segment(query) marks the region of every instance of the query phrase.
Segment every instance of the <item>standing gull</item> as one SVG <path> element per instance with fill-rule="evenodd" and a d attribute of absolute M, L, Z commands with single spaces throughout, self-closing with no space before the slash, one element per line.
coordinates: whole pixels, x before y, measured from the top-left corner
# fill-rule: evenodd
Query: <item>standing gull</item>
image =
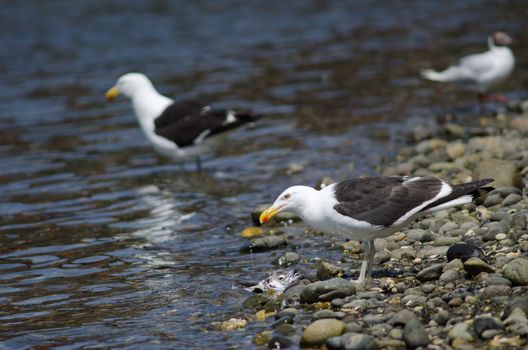
<path fill-rule="evenodd" d="M 194 100 L 175 102 L 171 99 L 160 94 L 146 76 L 140 73 L 129 73 L 120 77 L 114 86 L 107 91 L 106 98 L 113 101 L 120 93 L 131 99 L 133 108 L 144 133 L 156 151 L 174 160 L 180 160 L 190 157 L 197 157 L 199 167 L 200 155 L 210 152 L 221 145 L 226 131 L 256 120 L 257 116 L 250 112 L 238 112 L 226 109 L 214 109 L 207 105 Z"/>
<path fill-rule="evenodd" d="M 379 176 L 345 180 L 328 186 L 320 190 L 305 186 L 294 186 L 287 189 L 277 198 L 273 205 L 260 214 L 260 222 L 264 223 L 279 212 L 288 211 L 297 215 L 310 227 L 321 232 L 342 235 L 349 239 L 363 241 L 366 248 L 364 254 L 358 282 L 362 283 L 371 272 L 375 252 L 374 239 L 388 236 L 420 217 L 435 211 L 471 202 L 475 198 L 494 189 L 490 187 L 483 187 L 494 179 L 485 179 L 459 185 L 451 185 L 437 177 L 383 177 Z"/>
<path fill-rule="evenodd" d="M 512 51 L 508 46 L 515 42 L 508 35 L 502 32 L 494 32 L 488 39 L 489 50 L 485 52 L 471 55 L 461 58 L 458 63 L 440 72 L 430 69 L 421 70 L 421 74 L 423 78 L 431 81 L 453 83 L 478 92 L 479 102 L 485 101 L 487 89 L 491 86 L 502 81 L 508 77 L 514 69 L 515 61 Z M 495 96 L 494 100 L 503 101 L 504 97 Z"/>

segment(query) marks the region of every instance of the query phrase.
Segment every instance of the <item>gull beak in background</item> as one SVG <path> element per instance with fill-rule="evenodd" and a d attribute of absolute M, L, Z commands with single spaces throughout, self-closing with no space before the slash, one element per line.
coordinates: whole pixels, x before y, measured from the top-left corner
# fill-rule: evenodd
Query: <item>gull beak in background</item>
<path fill-rule="evenodd" d="M 267 208 L 266 210 L 262 212 L 259 218 L 259 222 L 262 224 L 268 221 L 274 216 L 281 211 L 282 207 L 283 206 L 276 207 L 272 207 L 274 206 Z"/>
<path fill-rule="evenodd" d="M 112 101 L 113 100 L 118 96 L 120 92 L 118 88 L 114 86 L 107 91 L 105 96 L 108 101 Z"/>

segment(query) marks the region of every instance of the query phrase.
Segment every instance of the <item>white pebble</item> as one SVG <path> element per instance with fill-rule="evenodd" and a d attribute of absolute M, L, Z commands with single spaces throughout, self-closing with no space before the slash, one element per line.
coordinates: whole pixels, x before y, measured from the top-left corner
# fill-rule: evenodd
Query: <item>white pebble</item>
<path fill-rule="evenodd" d="M 496 235 L 495 238 L 497 240 L 503 240 L 507 238 L 507 235 L 503 233 L 500 233 Z"/>

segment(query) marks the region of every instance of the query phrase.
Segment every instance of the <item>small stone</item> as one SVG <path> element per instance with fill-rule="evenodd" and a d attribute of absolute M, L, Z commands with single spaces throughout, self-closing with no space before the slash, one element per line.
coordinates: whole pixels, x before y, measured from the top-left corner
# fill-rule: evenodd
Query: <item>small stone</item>
<path fill-rule="evenodd" d="M 213 322 L 213 326 L 217 328 L 222 331 L 230 331 L 243 328 L 247 325 L 247 321 L 243 319 L 231 318 L 231 319 L 221 322 Z"/>
<path fill-rule="evenodd" d="M 522 258 L 517 258 L 504 265 L 503 270 L 504 277 L 505 277 L 511 281 L 513 285 L 525 286 L 528 285 L 528 259 Z"/>
<path fill-rule="evenodd" d="M 318 319 L 331 318 L 336 318 L 335 312 L 331 310 L 327 309 L 323 310 L 321 310 L 314 313 L 312 317 L 312 322 L 318 320 Z"/>
<path fill-rule="evenodd" d="M 459 227 L 458 224 L 455 223 L 451 221 L 449 221 L 447 222 L 441 226 L 440 231 L 441 233 L 445 233 L 453 230 L 458 228 Z M 443 244 L 446 245 L 450 245 L 448 244 Z"/>
<path fill-rule="evenodd" d="M 444 256 L 449 248 L 448 246 L 436 246 L 434 247 L 429 245 L 425 245 L 427 246 L 423 246 L 417 253 L 416 256 L 417 258 L 421 258 L 435 256 Z"/>
<path fill-rule="evenodd" d="M 357 254 L 362 252 L 363 250 L 362 244 L 360 242 L 351 240 L 343 244 L 343 250 L 351 254 Z"/>
<path fill-rule="evenodd" d="M 276 265 L 283 266 L 290 266 L 296 264 L 301 260 L 300 255 L 294 252 L 286 252 L 283 256 L 279 257 L 275 262 Z"/>
<path fill-rule="evenodd" d="M 474 339 L 473 338 L 469 331 L 469 326 L 465 323 L 462 322 L 455 324 L 451 330 L 449 330 L 448 334 L 448 338 L 453 340 L 454 339 L 461 339 L 465 341 L 470 342 Z"/>
<path fill-rule="evenodd" d="M 268 295 L 263 293 L 264 294 L 256 294 L 249 297 L 243 302 L 243 307 L 248 309 L 255 310 L 264 310 L 268 312 L 276 311 L 280 309 L 280 301 L 276 300 Z"/>
<path fill-rule="evenodd" d="M 489 275 L 485 277 L 484 281 L 488 286 L 491 285 L 505 285 L 511 287 L 511 281 L 499 275 L 495 274 L 489 274 Z"/>
<path fill-rule="evenodd" d="M 450 270 L 463 270 L 463 264 L 461 260 L 459 259 L 453 259 L 444 265 L 443 270 L 444 272 Z"/>
<path fill-rule="evenodd" d="M 401 299 L 401 303 L 408 307 L 412 307 L 424 305 L 428 299 L 424 296 L 410 294 L 405 296 Z"/>
<path fill-rule="evenodd" d="M 439 309 L 433 316 L 433 320 L 438 324 L 441 325 L 445 325 L 450 318 L 450 315 L 448 311 L 443 309 Z"/>
<path fill-rule="evenodd" d="M 503 319 L 507 318 L 513 311 L 515 309 L 519 309 L 525 313 L 526 314 L 528 314 L 528 296 L 519 296 L 514 298 L 508 303 L 508 304 L 504 311 L 502 316 L 500 317 Z"/>
<path fill-rule="evenodd" d="M 481 337 L 483 332 L 490 329 L 502 329 L 503 327 L 503 323 L 498 320 L 488 315 L 482 315 L 484 316 L 479 316 L 474 319 L 473 324 L 473 328 L 476 334 L 480 337 Z"/>
<path fill-rule="evenodd" d="M 273 335 L 268 344 L 268 348 L 271 349 L 283 349 L 291 347 L 294 343 L 294 341 L 290 338 L 292 337 L 282 335 L 280 334 L 276 334 L 278 335 Z"/>
<path fill-rule="evenodd" d="M 429 230 L 419 229 L 412 229 L 407 232 L 407 238 L 418 241 L 423 242 L 433 241 L 434 240 L 434 236 Z"/>
<path fill-rule="evenodd" d="M 435 264 L 425 269 L 424 269 L 417 274 L 416 277 L 419 280 L 423 282 L 428 281 L 434 280 L 438 279 L 442 272 L 443 264 Z"/>
<path fill-rule="evenodd" d="M 481 299 L 489 299 L 495 297 L 508 295 L 510 291 L 511 288 L 509 286 L 501 285 L 490 285 L 482 290 L 481 297 Z"/>
<path fill-rule="evenodd" d="M 465 145 L 461 142 L 454 142 L 456 143 L 451 143 L 446 146 L 446 151 L 450 158 L 453 159 L 459 158 L 465 154 Z"/>
<path fill-rule="evenodd" d="M 436 285 L 432 284 L 423 284 L 421 287 L 422 291 L 427 294 L 428 294 L 434 291 L 436 287 Z"/>
<path fill-rule="evenodd" d="M 296 174 L 303 172 L 305 167 L 301 164 L 297 163 L 289 163 L 287 166 L 286 173 L 287 175 L 291 175 Z"/>
<path fill-rule="evenodd" d="M 492 195 L 488 195 L 483 204 L 486 207 L 491 207 L 502 203 L 503 199 L 502 198 L 499 194 L 490 194 Z"/>
<path fill-rule="evenodd" d="M 250 238 L 258 236 L 263 234 L 264 231 L 259 227 L 246 227 L 240 234 L 240 236 L 244 238 Z"/>
<path fill-rule="evenodd" d="M 328 280 L 315 282 L 305 286 L 300 294 L 300 298 L 302 302 L 309 303 L 320 301 L 329 301 L 336 298 L 343 298 L 352 295 L 356 293 L 356 288 L 355 283 L 341 278 L 335 278 Z"/>
<path fill-rule="evenodd" d="M 331 337 L 326 340 L 326 346 L 331 350 L 340 350 L 342 347 L 342 337 L 340 336 L 333 336 L 335 337 Z"/>
<path fill-rule="evenodd" d="M 244 253 L 249 253 L 266 251 L 276 249 L 285 246 L 289 243 L 284 235 L 272 235 L 269 236 L 252 239 L 249 243 L 242 247 L 240 251 Z"/>
<path fill-rule="evenodd" d="M 396 328 L 394 328 L 389 331 L 389 337 L 400 340 L 403 339 L 403 333 L 402 329 Z"/>
<path fill-rule="evenodd" d="M 507 235 L 503 233 L 497 233 L 499 234 L 495 235 L 495 239 L 501 241 L 499 240 L 503 240 L 507 238 Z"/>
<path fill-rule="evenodd" d="M 272 333 L 271 331 L 264 331 L 260 333 L 257 333 L 253 339 L 253 344 L 260 346 L 266 345 L 269 341 L 271 339 Z"/>
<path fill-rule="evenodd" d="M 447 270 L 440 275 L 439 280 L 447 283 L 456 281 L 459 277 L 459 274 L 457 270 Z"/>
<path fill-rule="evenodd" d="M 304 331 L 301 340 L 301 345 L 319 345 L 324 343 L 327 339 L 332 337 L 339 336 L 344 333 L 346 327 L 344 322 L 339 320 L 331 319 L 320 319 L 310 324 Z"/>
<path fill-rule="evenodd" d="M 394 316 L 387 322 L 391 325 L 394 326 L 398 326 L 405 325 L 409 320 L 416 319 L 416 315 L 411 311 L 406 309 L 404 309 L 394 314 Z"/>
<path fill-rule="evenodd" d="M 511 218 L 511 227 L 517 229 L 522 230 L 526 229 L 528 225 L 527 226 L 528 221 L 527 216 L 525 211 L 521 212 L 519 212 L 514 214 Z"/>
<path fill-rule="evenodd" d="M 403 330 L 403 338 L 407 345 L 407 347 L 413 349 L 419 347 L 429 345 L 430 341 L 429 337 L 424 327 L 420 321 L 416 319 L 412 319 L 408 321 Z"/>
<path fill-rule="evenodd" d="M 495 272 L 495 268 L 492 266 L 488 264 L 479 258 L 475 257 L 469 259 L 464 262 L 464 267 L 465 271 L 469 273 L 471 275 L 476 275 L 482 272 L 492 273 Z"/>
<path fill-rule="evenodd" d="M 446 236 L 443 236 L 439 237 L 433 241 L 432 245 L 437 246 L 450 246 L 459 242 L 460 242 L 461 238 L 462 237 L 454 237 Z"/>
<path fill-rule="evenodd" d="M 336 277 L 341 277 L 343 274 L 344 270 L 340 267 L 332 264 L 328 262 L 322 262 L 319 267 L 317 271 L 317 275 L 318 279 L 323 280 L 327 280 Z"/>
<path fill-rule="evenodd" d="M 374 337 L 370 335 L 350 333 L 347 333 L 341 337 L 342 348 L 346 350 L 378 350 L 379 347 Z"/>
<path fill-rule="evenodd" d="M 504 206 L 508 206 L 513 205 L 517 203 L 521 200 L 522 200 L 522 196 L 519 194 L 515 193 L 511 193 L 502 201 L 502 205 Z"/>

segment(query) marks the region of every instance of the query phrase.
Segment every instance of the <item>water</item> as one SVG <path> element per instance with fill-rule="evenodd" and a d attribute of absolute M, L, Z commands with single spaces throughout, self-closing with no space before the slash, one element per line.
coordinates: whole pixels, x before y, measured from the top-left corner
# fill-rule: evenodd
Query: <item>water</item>
<path fill-rule="evenodd" d="M 419 68 L 443 66 L 458 55 L 485 50 L 485 34 L 500 28 L 527 42 L 528 32 L 524 25 L 528 11 L 522 2 L 453 1 L 438 3 L 406 0 L 337 2 L 321 1 L 173 1 L 147 1 L 33 2 L 1 2 L 0 110 L 0 349 L 48 348 L 60 349 L 131 348 L 252 348 L 252 337 L 267 326 L 253 320 L 244 330 L 220 333 L 210 323 L 247 315 L 240 305 L 248 295 L 239 286 L 240 281 L 262 278 L 273 268 L 272 261 L 288 250 L 296 249 L 308 262 L 299 266 L 308 271 L 319 257 L 337 261 L 342 255 L 329 238 L 292 234 L 290 247 L 256 255 L 238 253 L 245 241 L 237 234 L 250 223 L 249 210 L 258 204 L 269 202 L 286 187 L 295 184 L 313 184 L 322 176 L 341 178 L 375 172 L 383 159 L 392 157 L 402 145 L 408 127 L 429 123 L 435 115 L 454 109 L 467 118 L 476 114 L 473 94 L 439 93 L 440 89 L 418 78 Z M 164 94 L 186 98 L 199 96 L 222 105 L 247 107 L 269 114 L 260 123 L 231 133 L 229 145 L 215 158 L 206 159 L 204 172 L 196 172 L 192 163 L 182 167 L 157 156 L 142 136 L 127 100 L 109 104 L 102 97 L 118 76 L 129 71 L 141 71 L 149 75 Z M 500 89 L 510 98 L 525 96 L 527 49 L 515 48 L 519 63 L 514 77 Z M 305 170 L 291 175 L 290 163 L 301 164 Z"/>

